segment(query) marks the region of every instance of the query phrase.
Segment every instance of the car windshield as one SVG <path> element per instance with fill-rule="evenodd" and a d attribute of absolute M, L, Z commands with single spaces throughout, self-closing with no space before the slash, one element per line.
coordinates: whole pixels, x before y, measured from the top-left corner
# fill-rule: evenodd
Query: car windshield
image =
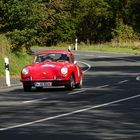
<path fill-rule="evenodd" d="M 34 61 L 34 63 L 42 62 L 46 62 L 55 61 L 53 62 L 59 61 L 63 61 L 61 62 L 66 61 L 70 62 L 69 61 L 69 56 L 67 54 L 57 53 L 47 53 L 49 54 L 36 55 Z"/>

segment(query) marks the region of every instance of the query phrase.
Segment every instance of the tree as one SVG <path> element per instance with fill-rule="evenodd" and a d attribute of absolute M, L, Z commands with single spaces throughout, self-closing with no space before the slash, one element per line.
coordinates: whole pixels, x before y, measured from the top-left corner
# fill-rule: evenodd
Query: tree
<path fill-rule="evenodd" d="M 109 1 L 110 6 L 111 5 L 114 17 L 115 24 L 113 25 L 115 25 L 112 32 L 113 36 L 113 38 L 117 39 L 119 41 L 126 41 L 130 40 L 128 41 L 136 40 L 140 37 L 137 36 L 139 35 L 138 32 L 139 32 L 138 29 L 139 26 L 135 26 L 135 24 L 138 22 L 134 21 L 134 17 L 138 16 L 139 15 L 140 15 L 138 11 L 139 11 L 139 8 L 136 8 L 139 2 L 140 5 L 140 3 L 139 1 L 135 2 L 137 1 L 125 0 L 115 0 L 113 1 Z"/>
<path fill-rule="evenodd" d="M 54 45 L 60 42 L 69 42 L 75 38 L 75 22 L 74 24 L 73 19 L 69 10 L 68 9 L 68 3 L 66 1 L 62 0 L 53 0 L 50 2 L 45 3 L 46 7 L 46 12 L 48 15 L 48 17 L 40 22 L 40 33 L 39 35 L 42 43 L 45 44 L 50 45 Z"/>
<path fill-rule="evenodd" d="M 113 24 L 113 14 L 111 10 L 110 5 L 104 0 L 87 0 L 89 1 L 84 1 L 83 5 L 81 5 L 81 8 L 84 14 L 83 15 L 80 22 L 79 23 L 78 28 L 79 26 L 77 36 L 79 36 L 80 40 L 83 41 L 90 40 L 88 41 L 95 42 L 100 42 L 110 40 L 111 36 L 111 32 Z M 79 11 L 80 13 L 80 10 Z"/>
<path fill-rule="evenodd" d="M 136 32 L 140 33 L 140 25 L 139 27 L 140 23 L 140 7 L 139 9 L 140 5 L 140 1 L 138 0 L 133 1 L 129 0 L 129 2 L 127 6 L 128 16 L 128 21 L 129 25 L 131 25 L 133 27 Z"/>
<path fill-rule="evenodd" d="M 6 33 L 7 36 L 10 37 L 13 44 L 13 48 L 12 46 L 13 51 L 21 51 L 24 46 L 27 50 L 30 50 L 30 46 L 35 42 L 36 35 L 38 31 L 38 29 L 36 28 L 41 18 L 42 20 L 43 16 L 43 12 L 44 13 L 42 4 L 39 3 L 34 1 L 34 0 L 29 1 L 27 0 L 20 0 L 22 1 L 16 0 L 7 0 L 9 1 L 2 0 L 1 3 L 0 10 L 2 13 L 1 21 L 0 32 L 5 33 Z"/>
<path fill-rule="evenodd" d="M 31 46 L 35 44 L 36 45 L 54 45 L 60 42 L 71 42 L 77 38 L 80 42 L 84 42 L 88 41 L 92 43 L 97 42 L 97 43 L 102 42 L 109 41 L 113 38 L 124 36 L 126 33 L 130 33 L 135 34 L 135 32 L 140 33 L 140 9 L 139 11 L 140 1 L 138 0 L 133 1 L 129 0 L 29 0 L 0 0 L 0 33 L 5 34 L 10 37 L 13 44 L 12 51 L 19 51 L 25 48 L 29 51 Z"/>

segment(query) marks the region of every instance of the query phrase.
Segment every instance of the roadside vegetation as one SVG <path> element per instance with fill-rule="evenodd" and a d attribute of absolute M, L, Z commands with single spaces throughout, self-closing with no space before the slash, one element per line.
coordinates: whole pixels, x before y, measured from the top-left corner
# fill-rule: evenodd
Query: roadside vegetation
<path fill-rule="evenodd" d="M 119 53 L 123 53 L 136 54 L 140 54 L 140 50 L 139 45 L 140 47 L 140 42 L 132 42 L 134 43 L 130 42 L 132 43 L 106 43 L 102 44 L 86 45 L 80 45 L 78 46 L 78 50 L 86 50 L 91 51 L 89 50 L 98 51 L 113 52 Z"/>
<path fill-rule="evenodd" d="M 5 75 L 5 69 L 4 58 L 7 57 L 9 58 L 10 66 L 10 72 L 11 76 L 15 77 L 19 77 L 20 76 L 20 72 L 23 67 L 24 66 L 31 63 L 32 61 L 32 56 L 27 54 L 28 53 L 23 53 L 25 51 L 22 51 L 22 53 L 18 53 L 19 54 L 12 53 L 10 49 L 11 49 L 11 44 L 9 40 L 3 35 L 0 35 L 0 77 L 4 77 Z"/>
<path fill-rule="evenodd" d="M 77 48 L 79 49 L 77 50 L 93 51 L 102 51 L 109 52 L 124 53 L 139 55 L 140 53 L 140 42 L 131 42 L 127 43 L 127 42 L 122 43 L 118 43 L 108 42 L 109 43 L 95 44 L 91 44 L 79 43 Z M 33 49 L 40 50 L 49 49 L 47 50 L 52 49 L 63 49 L 68 50 L 69 46 L 71 49 L 71 50 L 75 50 L 75 45 L 73 44 L 69 44 L 64 43 L 60 44 L 56 46 L 46 47 L 48 46 L 32 46 Z"/>
<path fill-rule="evenodd" d="M 5 35 L 0 35 L 0 72 L 0 77 L 4 77 L 5 73 L 4 66 L 4 57 L 8 57 L 10 62 L 10 72 L 12 77 L 20 77 L 20 72 L 21 70 L 24 66 L 32 63 L 32 58 L 33 58 L 32 54 L 28 54 L 24 48 L 22 51 L 16 53 L 12 53 L 11 50 L 12 45 L 11 44 L 10 39 L 9 41 Z M 112 43 L 96 44 L 91 44 L 93 45 L 83 43 L 79 44 L 78 45 L 78 50 L 95 51 L 104 51 L 108 52 L 125 53 L 136 54 L 140 54 L 140 50 L 139 45 L 140 47 L 140 42 L 131 42 L 127 43 L 119 43 L 121 44 L 116 43 Z M 67 50 L 71 45 L 71 49 L 74 50 L 75 47 L 74 44 L 61 43 L 56 46 L 47 47 L 45 46 L 32 46 L 32 49 L 38 50 L 47 49 L 63 49 Z"/>
<path fill-rule="evenodd" d="M 136 1 L 128 0 L 66 0 L 29 0 L 10 0 L 6 1 L 2 0 L 0 2 L 0 54 L 0 76 L 4 76 L 3 66 L 4 68 L 3 60 L 5 56 L 9 56 L 11 64 L 10 67 L 12 76 L 19 75 L 21 68 L 26 64 L 31 63 L 32 60 L 31 51 L 32 46 L 44 46 L 48 49 L 52 48 L 61 49 L 65 48 L 67 49 L 70 44 L 74 49 L 74 45 L 76 37 L 78 40 L 78 50 L 114 51 L 113 52 L 140 54 L 140 7 L 140 0 L 134 0 Z"/>

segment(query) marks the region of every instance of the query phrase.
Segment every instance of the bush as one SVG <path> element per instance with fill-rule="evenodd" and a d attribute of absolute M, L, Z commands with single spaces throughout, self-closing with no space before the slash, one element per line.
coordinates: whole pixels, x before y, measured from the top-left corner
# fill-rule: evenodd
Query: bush
<path fill-rule="evenodd" d="M 32 45 L 34 41 L 33 36 L 34 38 L 34 34 L 37 32 L 35 30 L 31 29 L 17 30 L 17 29 L 12 32 L 7 34 L 7 36 L 9 36 L 12 42 L 12 52 L 16 53 L 18 52 L 22 52 L 25 48 L 28 54 L 29 53 L 31 52 L 30 48 Z"/>
<path fill-rule="evenodd" d="M 1 53 L 0 58 L 0 77 L 3 77 L 5 74 L 4 65 L 5 67 L 4 62 L 4 57 L 8 57 L 9 58 L 10 66 L 10 70 L 11 76 L 18 76 L 18 77 L 20 76 L 20 72 L 23 67 L 28 64 L 31 64 L 32 60 L 32 56 L 28 55 L 24 50 L 24 54 L 22 50 L 21 54 L 19 51 L 18 55 L 11 52 L 11 50 L 12 46 L 10 42 L 6 37 L 5 35 L 1 34 L 0 37 L 0 55 Z"/>
<path fill-rule="evenodd" d="M 131 26 L 126 25 L 121 21 L 120 20 L 117 24 L 116 28 L 114 29 L 112 33 L 113 35 L 113 40 L 115 40 L 117 42 L 126 42 L 135 41 L 139 40 L 139 34 L 135 32 Z"/>

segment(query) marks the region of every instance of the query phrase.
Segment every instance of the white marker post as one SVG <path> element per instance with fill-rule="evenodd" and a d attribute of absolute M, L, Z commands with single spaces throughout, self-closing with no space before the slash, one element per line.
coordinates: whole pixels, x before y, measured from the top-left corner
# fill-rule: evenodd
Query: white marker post
<path fill-rule="evenodd" d="M 69 45 L 68 50 L 71 51 L 71 46 L 70 47 Z"/>
<path fill-rule="evenodd" d="M 75 50 L 79 49 L 78 48 L 77 46 L 79 45 L 77 45 L 78 39 L 76 37 L 75 42 Z"/>
<path fill-rule="evenodd" d="M 6 80 L 6 84 L 7 86 L 11 86 L 10 81 L 10 77 L 9 64 L 9 60 L 6 56 L 4 59 L 5 64 L 5 68 Z"/>

